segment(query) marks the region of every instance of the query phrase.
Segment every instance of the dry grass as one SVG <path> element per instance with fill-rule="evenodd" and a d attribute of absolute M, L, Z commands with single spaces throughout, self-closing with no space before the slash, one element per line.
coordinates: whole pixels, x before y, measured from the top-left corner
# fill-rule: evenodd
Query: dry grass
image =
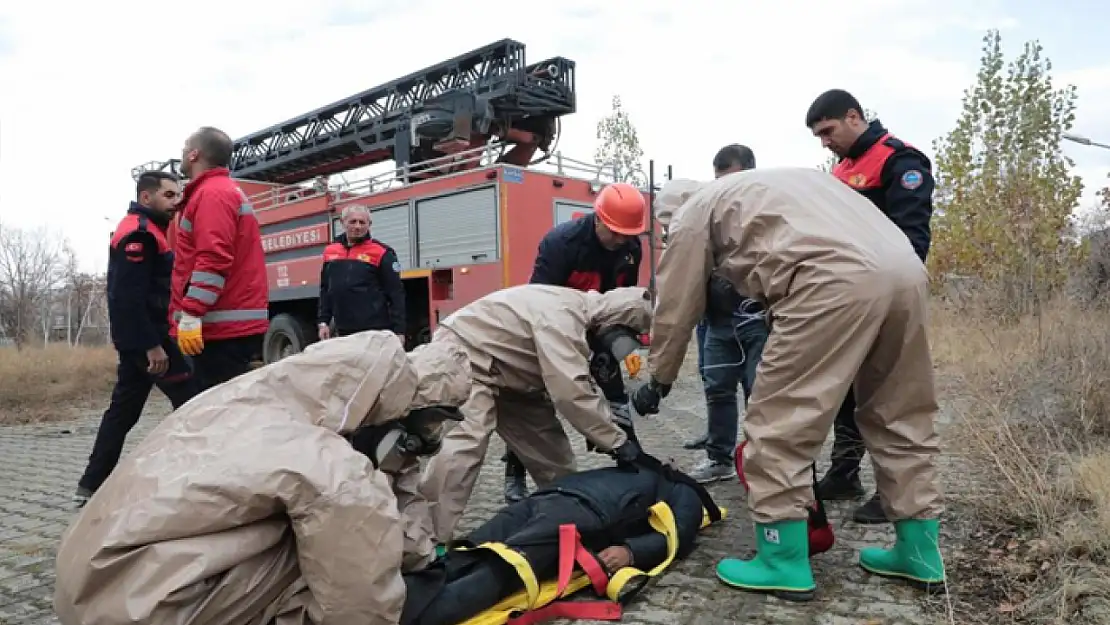
<path fill-rule="evenodd" d="M 116 354 L 111 347 L 72 347 L 54 344 L 47 347 L 27 347 L 20 350 L 10 347 L 0 347 L 0 424 L 26 423 L 71 418 L 73 414 L 73 403 L 95 399 L 106 400 L 116 377 Z"/>
<path fill-rule="evenodd" d="M 954 623 L 1110 623 L 1110 438 L 1110 314 L 1104 309 L 1083 307 L 1062 298 L 1042 307 L 1041 314 L 1021 316 L 988 312 L 987 307 L 970 305 L 957 310 L 936 305 L 933 316 L 933 349 L 944 387 L 944 399 L 956 417 L 945 438 L 959 475 L 972 476 L 972 484 L 953 485 L 948 524 L 962 525 L 967 541 L 949 560 L 951 603 L 955 605 Z"/>

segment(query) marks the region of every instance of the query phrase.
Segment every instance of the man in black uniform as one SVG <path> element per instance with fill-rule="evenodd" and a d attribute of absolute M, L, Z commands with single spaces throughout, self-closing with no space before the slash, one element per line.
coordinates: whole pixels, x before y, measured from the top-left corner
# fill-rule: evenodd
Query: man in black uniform
<path fill-rule="evenodd" d="M 371 214 L 365 206 L 349 205 L 340 213 L 345 232 L 324 249 L 324 261 L 321 273 L 318 319 L 318 338 L 323 341 L 331 336 L 329 324 L 334 318 L 337 336 L 342 336 L 368 330 L 391 330 L 405 342 L 406 320 L 404 285 L 400 276 L 401 266 L 398 257 L 392 248 L 370 236 Z"/>
<path fill-rule="evenodd" d="M 547 233 L 540 242 L 530 283 L 563 286 L 583 291 L 597 291 L 603 293 L 618 287 L 637 286 L 642 254 L 642 247 L 638 235 L 646 230 L 646 203 L 641 192 L 633 186 L 625 183 L 617 183 L 603 188 L 595 202 L 594 212 L 557 226 Z M 628 397 L 618 364 L 603 366 L 596 360 L 591 363 L 591 370 L 607 401 L 611 403 L 615 421 L 632 440 L 636 440 L 628 404 Z M 505 481 L 505 500 L 510 503 L 527 497 L 526 471 L 520 461 L 510 449 L 502 459 L 506 462 Z M 605 350 L 594 349 L 595 355 Z"/>
<path fill-rule="evenodd" d="M 840 159 L 832 174 L 867 197 L 905 233 L 918 256 L 925 262 L 930 244 L 930 226 L 934 180 L 929 159 L 920 151 L 890 134 L 877 119 L 868 123 L 863 117 L 861 104 L 847 91 L 836 89 L 821 94 L 812 104 L 806 116 L 806 125 L 821 142 Z M 820 497 L 825 500 L 852 499 L 865 493 L 857 474 L 866 450 L 855 419 L 855 396 L 850 390 L 835 419 L 835 436 L 830 468 L 818 485 Z M 869 501 L 854 512 L 853 519 L 860 523 L 882 523 L 888 521 L 876 492 Z"/>
<path fill-rule="evenodd" d="M 462 544 L 502 543 L 524 556 L 539 581 L 554 579 L 560 568 L 560 525 L 573 524 L 581 537 L 588 570 L 606 577 L 628 565 L 647 571 L 663 562 L 668 554 L 667 539 L 649 526 L 650 507 L 664 501 L 673 513 L 678 541 L 676 558 L 685 558 L 694 548 L 705 510 L 713 521 L 720 520 L 720 510 L 705 491 L 690 478 L 642 453 L 637 461 L 567 475 L 521 501 L 507 507 L 467 536 Z M 524 587 L 514 568 L 488 550 L 460 551 L 450 550 L 427 569 L 404 576 L 408 590 L 401 625 L 454 625 L 485 611 Z"/>
<path fill-rule="evenodd" d="M 118 354 L 117 379 L 108 408 L 103 415 L 88 463 L 74 496 L 75 503 L 82 507 L 108 477 L 118 463 L 127 434 L 140 417 L 152 387 L 157 386 L 168 398 L 175 409 L 190 400 L 199 390 L 190 368 L 169 334 L 169 306 L 173 253 L 169 248 L 165 233 L 180 198 L 179 183 L 173 175 L 163 172 L 145 172 L 137 180 L 137 201 L 133 202 L 112 235 L 107 280 L 107 295 L 111 337 Z"/>

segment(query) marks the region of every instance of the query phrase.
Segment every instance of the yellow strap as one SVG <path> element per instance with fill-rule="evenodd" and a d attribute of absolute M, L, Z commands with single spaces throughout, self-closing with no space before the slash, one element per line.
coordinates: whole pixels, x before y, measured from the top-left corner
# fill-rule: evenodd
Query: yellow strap
<path fill-rule="evenodd" d="M 540 595 L 540 584 L 531 566 L 523 555 L 502 543 L 488 542 L 477 546 L 472 550 L 485 549 L 492 551 L 513 567 L 524 584 L 528 603 L 522 609 L 532 609 L 537 606 Z M 468 551 L 473 549 L 462 547 L 457 547 L 452 550 L 461 551 Z"/>
<path fill-rule="evenodd" d="M 631 580 L 641 576 L 654 577 L 667 568 L 673 561 L 677 554 L 678 548 L 678 534 L 676 522 L 673 512 L 665 502 L 658 502 L 650 508 L 650 514 L 649 523 L 652 528 L 665 536 L 667 543 L 667 555 L 663 562 L 647 572 L 634 567 L 625 567 L 616 572 L 611 578 L 606 593 L 609 599 L 616 601 L 619 597 L 622 590 Z"/>

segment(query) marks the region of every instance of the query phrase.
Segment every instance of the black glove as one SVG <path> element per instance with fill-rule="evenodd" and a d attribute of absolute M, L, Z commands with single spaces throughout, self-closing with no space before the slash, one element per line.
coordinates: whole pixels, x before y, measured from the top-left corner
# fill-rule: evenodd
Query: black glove
<path fill-rule="evenodd" d="M 612 455 L 617 461 L 619 465 L 625 465 L 633 463 L 639 458 L 642 452 L 638 444 L 634 441 L 630 439 L 619 447 L 613 450 Z"/>
<path fill-rule="evenodd" d="M 629 408 L 626 403 L 609 402 L 612 414 L 612 423 L 622 430 L 630 440 L 637 441 L 637 439 Z M 587 440 L 586 445 L 587 452 L 595 452 L 605 454 L 609 453 L 602 450 L 589 440 Z"/>
<path fill-rule="evenodd" d="M 647 383 L 641 386 L 632 394 L 631 401 L 637 412 L 642 415 L 655 414 L 659 413 L 659 405 L 662 399 L 666 397 L 669 393 L 671 386 L 662 384 L 658 382 L 653 378 Z"/>

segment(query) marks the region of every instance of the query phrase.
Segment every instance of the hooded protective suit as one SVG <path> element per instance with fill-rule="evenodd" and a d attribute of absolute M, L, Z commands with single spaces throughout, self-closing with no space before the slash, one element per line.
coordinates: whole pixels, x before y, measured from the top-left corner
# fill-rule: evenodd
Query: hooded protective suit
<path fill-rule="evenodd" d="M 419 488 L 432 507 L 436 537 L 442 542 L 450 540 L 477 480 L 492 432 L 496 430 L 511 450 L 515 452 L 540 487 L 575 470 L 575 454 L 556 415 L 556 411 L 603 452 L 624 445 L 628 437 L 612 422 L 610 407 L 598 391 L 589 369 L 587 330 L 621 326 L 645 333 L 650 325 L 651 303 L 646 289 L 635 287 L 618 288 L 602 294 L 546 285 L 528 284 L 496 291 L 463 308 L 442 321 L 431 342 L 463 346 L 471 360 L 474 382 L 469 399 L 462 409 L 465 420 L 447 434 L 440 452 L 427 463 Z"/>
<path fill-rule="evenodd" d="M 425 406 L 460 406 L 470 394 L 470 371 L 463 352 L 449 344 L 424 345 L 407 355 L 396 336 L 387 332 L 367 332 L 311 345 L 306 351 L 209 390 L 167 417 L 116 469 L 64 534 L 57 556 L 56 612 L 64 625 L 116 625 L 122 623 L 197 625 L 281 624 L 392 625 L 400 620 L 405 591 L 401 574 L 405 527 L 388 478 L 342 436 L 361 425 L 385 424 Z"/>
<path fill-rule="evenodd" d="M 927 273 L 903 233 L 863 197 L 825 173 L 810 169 L 774 168 L 735 173 L 703 185 L 677 180 L 663 188 L 657 201 L 672 208 L 668 245 L 658 268 L 659 293 L 653 321 L 649 366 L 654 381 L 667 386 L 675 380 L 694 327 L 707 303 L 703 286 L 713 271 L 769 307 L 771 328 L 744 423 L 745 438 L 744 465 L 753 519 L 758 523 L 805 519 L 811 495 L 810 467 L 831 427 L 837 409 L 853 381 L 859 402 L 858 422 L 876 465 L 876 479 L 892 519 L 935 518 L 941 510 L 934 460 L 939 448 L 933 420 L 937 409 L 926 329 Z"/>

